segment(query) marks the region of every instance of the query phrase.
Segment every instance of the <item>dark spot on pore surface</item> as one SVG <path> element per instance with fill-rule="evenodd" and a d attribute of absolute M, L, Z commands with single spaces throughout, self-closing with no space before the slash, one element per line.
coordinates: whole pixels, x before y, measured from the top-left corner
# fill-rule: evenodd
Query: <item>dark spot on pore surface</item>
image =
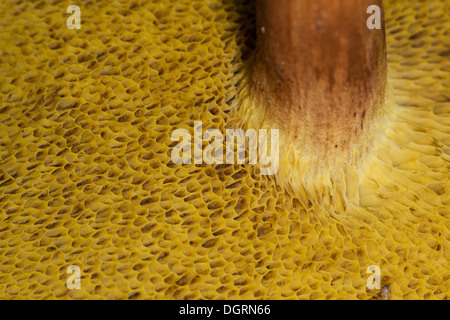
<path fill-rule="evenodd" d="M 445 50 L 447 51 L 443 51 L 439 53 L 439 56 L 446 57 L 444 56 L 449 56 L 450 58 L 450 50 Z"/>
<path fill-rule="evenodd" d="M 416 40 L 421 38 L 425 36 L 426 35 L 426 31 L 423 31 L 416 33 L 410 36 L 409 39 L 410 40 Z"/>

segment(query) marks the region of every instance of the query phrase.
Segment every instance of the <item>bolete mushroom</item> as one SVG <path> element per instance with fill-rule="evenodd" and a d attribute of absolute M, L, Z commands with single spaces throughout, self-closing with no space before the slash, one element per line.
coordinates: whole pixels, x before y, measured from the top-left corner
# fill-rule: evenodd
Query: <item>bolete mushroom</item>
<path fill-rule="evenodd" d="M 63 1 L 0 1 L 0 298 L 66 299 L 104 298 L 123 299 L 448 299 L 450 272 L 450 120 L 449 4 L 445 1 L 356 0 L 338 1 L 286 0 L 236 1 L 218 0 L 80 1 L 80 29 L 75 28 Z M 175 129 L 184 129 L 193 137 L 199 129 L 195 121 L 202 121 L 202 129 L 280 129 L 280 166 L 277 175 L 261 176 L 259 165 L 174 163 L 170 155 L 177 142 L 170 138 Z M 382 29 L 367 29 L 368 5 L 384 8 Z M 368 287 L 369 270 L 379 270 L 380 289 Z M 77 290 L 76 272 L 82 280 Z"/>

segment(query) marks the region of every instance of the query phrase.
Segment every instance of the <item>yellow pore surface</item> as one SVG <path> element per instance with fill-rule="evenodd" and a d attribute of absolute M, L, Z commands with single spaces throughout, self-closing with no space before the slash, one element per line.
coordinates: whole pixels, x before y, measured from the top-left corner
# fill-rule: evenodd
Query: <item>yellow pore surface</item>
<path fill-rule="evenodd" d="M 389 285 L 393 299 L 450 299 L 450 42 L 449 1 L 389 1 L 385 2 L 389 73 L 392 98 L 381 121 L 382 133 L 374 139 L 373 153 L 337 183 L 325 177 L 287 189 L 278 183 L 282 177 L 263 177 L 254 165 L 174 165 L 171 160 L 172 130 L 184 128 L 194 133 L 194 121 L 203 121 L 203 127 L 224 130 L 238 116 L 233 110 L 248 108 L 245 63 L 251 53 L 254 21 L 252 4 L 241 1 L 169 0 L 129 1 L 31 1 L 7 0 L 0 2 L 0 298 L 71 299 L 95 298 L 124 299 L 379 299 L 380 290 L 366 288 L 368 266 L 380 266 L 382 285 Z M 73 3 L 81 7 L 81 30 L 66 28 L 66 8 Z M 66 285 L 68 266 L 81 267 L 81 289 L 69 290 Z"/>

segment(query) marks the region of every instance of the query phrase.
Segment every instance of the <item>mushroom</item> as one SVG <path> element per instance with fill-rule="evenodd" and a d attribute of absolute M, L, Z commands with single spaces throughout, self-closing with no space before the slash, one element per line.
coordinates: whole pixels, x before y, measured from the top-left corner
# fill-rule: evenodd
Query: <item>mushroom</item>
<path fill-rule="evenodd" d="M 226 1 L 157 0 L 141 1 L 83 1 L 79 28 L 68 29 L 65 19 L 74 19 L 61 1 L 0 1 L 0 296 L 8 298 L 63 299 L 369 299 L 388 296 L 385 289 L 367 289 L 367 269 L 380 270 L 381 284 L 388 284 L 391 299 L 448 299 L 450 272 L 450 120 L 449 4 L 444 1 L 357 0 L 338 1 Z M 202 130 L 215 129 L 223 133 L 228 129 L 280 130 L 279 170 L 276 175 L 262 176 L 258 164 L 173 163 L 170 156 L 177 142 L 170 139 L 174 129 L 186 130 L 192 138 L 201 132 L 195 122 L 202 121 Z M 367 6 L 376 5 L 383 9 L 381 29 L 367 29 Z M 192 150 L 209 143 L 201 140 Z"/>

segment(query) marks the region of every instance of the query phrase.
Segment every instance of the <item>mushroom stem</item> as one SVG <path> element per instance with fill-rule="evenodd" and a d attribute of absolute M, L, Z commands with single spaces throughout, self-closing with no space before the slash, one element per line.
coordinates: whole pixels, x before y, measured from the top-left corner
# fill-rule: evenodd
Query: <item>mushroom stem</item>
<path fill-rule="evenodd" d="M 317 0 L 256 0 L 257 10 L 257 43 L 255 60 L 252 70 L 252 93 L 267 110 L 267 115 L 295 140 L 326 150 L 340 150 L 358 142 L 361 136 L 377 115 L 384 100 L 384 92 L 386 81 L 386 46 L 384 26 L 384 14 L 382 0 L 353 0 L 339 1 Z M 366 11 L 370 5 L 378 5 L 381 9 L 381 29 L 369 29 L 366 23 L 370 16 Z"/>

